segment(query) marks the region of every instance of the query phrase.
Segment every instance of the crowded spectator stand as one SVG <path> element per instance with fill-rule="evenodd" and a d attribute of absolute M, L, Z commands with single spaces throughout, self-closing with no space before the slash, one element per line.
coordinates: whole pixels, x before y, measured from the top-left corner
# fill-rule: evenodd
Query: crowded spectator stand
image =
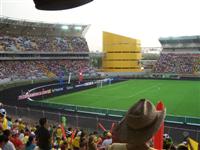
<path fill-rule="evenodd" d="M 83 74 L 89 75 L 94 72 L 94 68 L 90 66 L 89 59 L 89 50 L 87 42 L 84 36 L 87 31 L 89 27 L 88 25 L 81 25 L 59 24 L 52 24 L 40 22 L 23 21 L 11 18 L 1 17 L 0 28 L 1 28 L 0 41 L 0 79 L 2 83 L 6 82 L 24 80 L 47 79 L 52 79 L 50 78 L 58 79 L 62 73 L 66 78 L 71 72 L 72 76 L 77 76 L 81 68 Z"/>

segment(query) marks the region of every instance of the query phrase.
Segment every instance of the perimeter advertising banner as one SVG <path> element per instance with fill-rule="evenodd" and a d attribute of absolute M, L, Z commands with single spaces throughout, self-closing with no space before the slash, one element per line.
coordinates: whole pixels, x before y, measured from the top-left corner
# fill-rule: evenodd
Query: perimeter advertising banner
<path fill-rule="evenodd" d="M 18 96 L 18 100 L 24 100 L 28 99 L 29 100 L 33 100 L 35 98 L 39 99 L 42 98 L 43 100 L 44 96 L 51 97 L 60 95 L 65 94 L 66 94 L 77 91 L 87 89 L 96 87 L 97 81 L 90 81 L 80 84 L 73 84 L 75 85 L 62 84 L 62 85 L 58 83 L 54 84 L 45 85 L 34 88 L 29 90 L 28 92 L 22 93 Z M 111 78 L 107 79 L 103 79 L 102 82 L 109 82 L 113 81 L 113 79 L 109 79 Z"/>

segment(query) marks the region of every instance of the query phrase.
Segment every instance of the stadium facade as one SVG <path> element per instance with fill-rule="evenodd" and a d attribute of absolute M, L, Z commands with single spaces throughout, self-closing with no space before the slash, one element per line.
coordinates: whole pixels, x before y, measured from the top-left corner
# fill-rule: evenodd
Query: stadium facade
<path fill-rule="evenodd" d="M 159 40 L 163 48 L 163 51 L 161 52 L 181 52 L 179 53 L 188 52 L 188 53 L 195 52 L 199 52 L 200 50 L 200 36 L 181 36 L 179 37 L 163 37 L 159 38 Z"/>
<path fill-rule="evenodd" d="M 103 32 L 103 51 L 104 55 L 102 63 L 102 70 L 105 72 L 141 72 L 140 59 L 141 61 L 141 51 L 140 40 L 127 37 L 111 33 L 107 32 Z"/>

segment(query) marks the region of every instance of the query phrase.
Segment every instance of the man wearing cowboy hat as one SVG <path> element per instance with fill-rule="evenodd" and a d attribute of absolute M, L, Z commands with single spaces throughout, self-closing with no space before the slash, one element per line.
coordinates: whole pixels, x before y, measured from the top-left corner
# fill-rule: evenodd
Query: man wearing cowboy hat
<path fill-rule="evenodd" d="M 155 107 L 150 101 L 145 99 L 141 99 L 134 105 L 130 108 L 125 116 L 120 122 L 114 129 L 113 132 L 113 141 L 116 142 L 106 148 L 109 150 L 151 150 L 154 148 L 149 147 L 147 143 L 149 141 L 159 128 L 161 124 L 164 120 L 166 112 L 165 110 L 161 111 L 157 111 Z"/>

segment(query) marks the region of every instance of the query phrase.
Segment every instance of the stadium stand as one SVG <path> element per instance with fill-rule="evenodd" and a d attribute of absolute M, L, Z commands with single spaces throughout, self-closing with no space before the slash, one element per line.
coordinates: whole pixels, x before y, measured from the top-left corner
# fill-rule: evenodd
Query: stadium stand
<path fill-rule="evenodd" d="M 78 74 L 80 70 L 85 74 L 90 75 L 91 72 L 94 72 L 93 68 L 89 65 L 89 49 L 84 35 L 87 30 L 89 26 L 85 25 L 72 25 L 54 24 L 50 24 L 38 22 L 33 22 L 13 19 L 2 17 L 0 24 L 0 32 L 1 30 L 0 39 L 0 78 L 2 81 L 29 80 L 36 79 L 40 79 L 57 78 L 61 76 L 67 76 L 70 72 L 74 77 Z"/>
<path fill-rule="evenodd" d="M 58 37 L 52 37 L 54 38 L 46 37 L 48 38 L 44 37 L 19 36 L 15 36 L 3 35 L 5 36 L 0 36 L 0 51 L 40 51 L 38 52 L 45 51 L 59 52 L 64 51 L 74 51 L 72 52 L 79 51 L 77 52 L 82 51 L 88 52 L 89 51 L 88 48 L 87 43 L 85 39 L 81 37 L 64 37 L 66 38 Z"/>
<path fill-rule="evenodd" d="M 187 36 L 185 37 L 176 37 L 164 38 L 160 38 L 159 40 L 162 45 L 163 49 L 160 56 L 159 60 L 157 62 L 154 67 L 154 72 L 157 73 L 166 73 L 182 75 L 198 75 L 200 70 L 199 68 L 200 56 L 199 49 L 200 51 L 200 37 L 198 36 Z"/>
<path fill-rule="evenodd" d="M 81 68 L 84 72 L 85 73 L 89 73 L 91 68 L 89 66 L 87 61 L 79 60 L 33 60 L 19 61 L 15 60 L 17 61 L 0 61 L 0 71 L 1 69 L 0 79 L 3 79 L 8 78 L 12 81 L 15 80 L 35 79 L 48 78 L 59 77 L 62 72 L 63 74 L 63 76 L 67 76 L 69 72 L 73 73 L 74 74 L 78 74 L 80 69 Z"/>
<path fill-rule="evenodd" d="M 191 74 L 198 73 L 200 70 L 199 66 L 200 58 L 200 54 L 194 54 L 188 53 L 184 54 L 168 53 L 162 53 L 157 63 L 156 62 L 155 72 L 158 73 L 168 73 L 185 74 Z"/>

